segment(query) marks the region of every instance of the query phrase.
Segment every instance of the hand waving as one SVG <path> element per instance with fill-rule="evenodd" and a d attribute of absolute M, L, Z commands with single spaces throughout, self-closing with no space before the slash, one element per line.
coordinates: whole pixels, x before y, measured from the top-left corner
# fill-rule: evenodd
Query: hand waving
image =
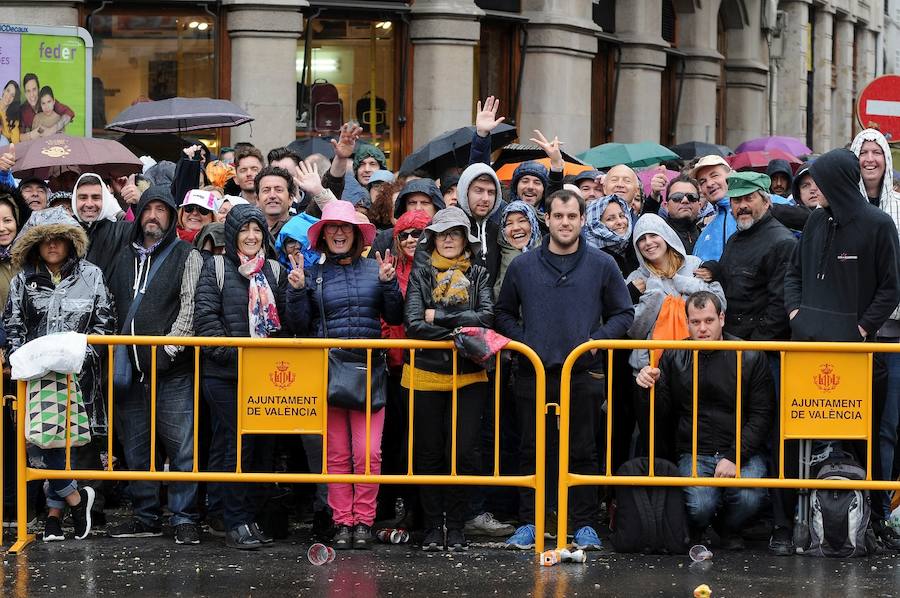
<path fill-rule="evenodd" d="M 351 158 L 355 150 L 356 142 L 363 131 L 362 127 L 355 123 L 348 122 L 342 125 L 340 131 L 339 139 L 336 141 L 332 139 L 330 141 L 335 151 L 335 157 L 344 159 Z"/>
<path fill-rule="evenodd" d="M 562 142 L 555 136 L 552 141 L 548 141 L 546 137 L 538 130 L 534 130 L 536 137 L 529 139 L 534 143 L 540 146 L 545 152 L 550 160 L 551 169 L 557 171 L 563 170 L 565 165 L 562 157 L 561 148 Z"/>
<path fill-rule="evenodd" d="M 307 194 L 311 196 L 315 196 L 319 194 L 323 191 L 322 180 L 317 168 L 316 164 L 311 164 L 301 161 L 298 166 L 298 173 L 295 180 L 299 188 Z"/>
<path fill-rule="evenodd" d="M 287 254 L 291 265 L 291 269 L 288 275 L 288 281 L 292 288 L 299 290 L 304 288 L 305 284 L 305 278 L 302 258 L 296 259 L 293 254 Z"/>
<path fill-rule="evenodd" d="M 379 280 L 383 282 L 389 282 L 395 278 L 396 272 L 391 254 L 390 249 L 386 249 L 383 259 L 380 252 L 376 252 L 376 260 L 379 266 Z"/>
<path fill-rule="evenodd" d="M 505 117 L 496 118 L 499 107 L 499 100 L 493 96 L 489 96 L 485 101 L 483 106 L 481 101 L 477 102 L 475 125 L 477 134 L 482 137 L 486 137 L 501 123 L 505 120 Z"/>

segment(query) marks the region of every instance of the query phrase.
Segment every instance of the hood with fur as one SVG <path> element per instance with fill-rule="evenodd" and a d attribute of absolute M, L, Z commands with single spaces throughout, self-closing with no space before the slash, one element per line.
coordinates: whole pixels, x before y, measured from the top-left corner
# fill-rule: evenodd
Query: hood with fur
<path fill-rule="evenodd" d="M 66 238 L 74 248 L 77 258 L 83 258 L 87 251 L 88 245 L 88 237 L 82 227 L 61 207 L 56 207 L 34 212 L 19 233 L 15 240 L 11 251 L 12 261 L 15 268 L 19 269 L 26 265 L 39 244 L 48 237 L 53 236 Z"/>
<path fill-rule="evenodd" d="M 82 179 L 88 176 L 93 176 L 100 180 L 100 184 L 102 191 L 102 206 L 96 222 L 104 219 L 112 221 L 116 221 L 116 216 L 121 210 L 120 206 L 106 184 L 100 176 L 94 173 L 87 172 L 80 175 L 73 188 L 71 203 L 72 213 L 77 221 L 85 225 L 92 224 L 82 221 L 78 214 L 77 207 L 77 191 Z"/>

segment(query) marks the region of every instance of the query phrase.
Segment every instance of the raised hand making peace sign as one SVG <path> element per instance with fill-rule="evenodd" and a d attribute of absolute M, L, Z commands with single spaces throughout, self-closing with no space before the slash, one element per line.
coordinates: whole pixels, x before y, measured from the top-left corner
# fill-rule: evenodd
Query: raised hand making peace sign
<path fill-rule="evenodd" d="M 394 279 L 396 275 L 396 271 L 391 254 L 390 249 L 386 249 L 383 259 L 380 252 L 376 252 L 376 260 L 379 266 L 379 280 L 383 282 L 388 282 Z"/>
<path fill-rule="evenodd" d="M 304 288 L 305 284 L 305 278 L 303 266 L 303 258 L 301 257 L 295 258 L 294 255 L 289 253 L 288 256 L 290 263 L 291 269 L 288 275 L 288 282 L 293 288 L 299 290 Z"/>

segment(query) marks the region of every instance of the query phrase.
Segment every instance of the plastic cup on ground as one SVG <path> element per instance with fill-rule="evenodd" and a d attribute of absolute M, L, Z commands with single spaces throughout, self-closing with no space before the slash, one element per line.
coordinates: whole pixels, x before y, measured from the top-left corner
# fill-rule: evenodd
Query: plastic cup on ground
<path fill-rule="evenodd" d="M 335 558 L 332 556 L 333 550 L 321 543 L 315 543 L 309 547 L 307 554 L 308 559 L 310 563 L 316 566 L 320 566 L 332 561 Z"/>
<path fill-rule="evenodd" d="M 713 553 L 707 549 L 704 545 L 695 545 L 690 548 L 689 552 L 689 556 L 693 562 L 700 562 L 712 559 Z"/>

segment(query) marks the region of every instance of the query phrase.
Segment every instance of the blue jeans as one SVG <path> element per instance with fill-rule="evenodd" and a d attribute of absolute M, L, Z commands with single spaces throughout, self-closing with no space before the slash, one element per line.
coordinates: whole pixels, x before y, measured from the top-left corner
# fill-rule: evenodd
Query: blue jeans
<path fill-rule="evenodd" d="M 75 480 L 52 479 L 46 481 L 44 487 L 46 498 L 46 504 L 48 508 L 64 509 L 66 505 L 65 498 L 79 489 Z M 42 449 L 34 446 L 29 455 L 30 465 L 43 469 L 56 470 L 65 469 L 65 448 Z"/>
<path fill-rule="evenodd" d="M 193 426 L 194 416 L 192 375 L 186 373 L 172 376 L 157 376 L 156 434 L 169 460 L 169 471 L 193 471 Z M 150 383 L 136 381 L 129 392 L 117 397 L 115 409 L 116 428 L 123 447 L 127 467 L 134 471 L 148 471 L 150 462 Z M 145 524 L 154 527 L 161 525 L 162 510 L 159 498 L 159 482 L 131 481 L 129 487 L 134 516 Z M 168 485 L 168 506 L 172 514 L 171 522 L 173 526 L 185 523 L 193 523 L 198 520 L 196 483 L 173 483 Z M 157 470 L 161 469 L 161 464 L 157 463 Z"/>
<path fill-rule="evenodd" d="M 720 518 L 726 531 L 738 531 L 744 523 L 758 511 L 765 493 L 765 489 L 757 488 L 684 487 L 685 499 L 689 523 L 692 528 L 702 530 L 709 526 L 718 511 L 723 510 Z M 745 478 L 761 478 L 765 476 L 766 470 L 764 459 L 758 455 L 754 456 L 742 462 L 741 476 Z M 702 477 L 712 477 L 721 456 L 705 455 L 697 455 L 697 476 Z M 691 477 L 691 455 L 686 453 L 680 455 L 678 463 L 679 475 L 686 477 Z"/>

